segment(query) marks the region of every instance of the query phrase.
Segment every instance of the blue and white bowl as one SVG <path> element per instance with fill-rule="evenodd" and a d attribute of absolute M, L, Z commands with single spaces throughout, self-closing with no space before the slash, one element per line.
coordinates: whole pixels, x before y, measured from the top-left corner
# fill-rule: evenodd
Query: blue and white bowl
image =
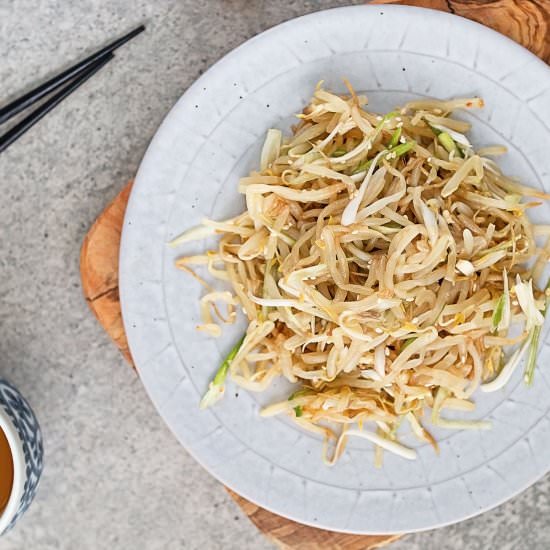
<path fill-rule="evenodd" d="M 14 478 L 12 490 L 7 504 L 0 518 L 0 535 L 10 530 L 27 509 L 35 496 L 43 468 L 43 445 L 41 431 L 35 415 L 29 405 L 16 388 L 4 380 L 0 378 L 0 426 L 6 437 L 12 453 L 14 470 Z"/>

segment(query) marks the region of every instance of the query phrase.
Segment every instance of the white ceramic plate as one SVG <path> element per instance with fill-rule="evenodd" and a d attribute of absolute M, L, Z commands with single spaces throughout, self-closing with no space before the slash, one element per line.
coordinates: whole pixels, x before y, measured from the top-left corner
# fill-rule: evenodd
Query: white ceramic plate
<path fill-rule="evenodd" d="M 256 166 L 266 130 L 274 126 L 288 130 L 292 114 L 302 110 L 319 79 L 334 91 L 345 91 L 341 77 L 348 77 L 357 90 L 368 93 L 371 109 L 382 112 L 417 96 L 450 97 L 479 95 L 486 99 L 486 110 L 465 115 L 472 120 L 474 144 L 505 143 L 510 149 L 502 163 L 507 171 L 532 185 L 549 190 L 550 160 L 550 69 L 534 55 L 495 32 L 461 18 L 429 10 L 404 7 L 359 6 L 332 10 L 295 19 L 255 37 L 218 62 L 185 93 L 161 125 L 140 167 L 127 210 L 121 248 L 120 277 L 123 314 L 132 354 L 144 383 L 159 412 L 186 449 L 220 481 L 256 504 L 297 521 L 333 530 L 360 533 L 393 533 L 426 529 L 462 520 L 495 506 L 526 488 L 550 469 L 550 372 L 546 368 L 550 356 L 545 329 L 535 386 L 527 391 L 518 373 L 502 393 L 478 395 L 477 417 L 493 420 L 492 432 L 436 432 L 442 450 L 438 457 L 429 446 L 418 445 L 419 459 L 413 463 L 387 454 L 382 470 L 373 468 L 373 449 L 366 441 L 353 441 L 338 465 L 330 469 L 321 463 L 321 441 L 280 418 L 262 419 L 257 415 L 261 404 L 283 390 L 275 387 L 268 396 L 247 393 L 230 385 L 223 401 L 211 410 L 199 411 L 199 400 L 226 352 L 242 333 L 244 324 L 233 328 L 219 341 L 196 332 L 200 285 L 173 267 L 176 256 L 203 248 L 197 244 L 174 252 L 165 243 L 205 217 L 221 219 L 241 211 L 244 202 L 237 192 L 237 179 Z M 539 208 L 535 218 L 550 220 L 549 205 Z"/>

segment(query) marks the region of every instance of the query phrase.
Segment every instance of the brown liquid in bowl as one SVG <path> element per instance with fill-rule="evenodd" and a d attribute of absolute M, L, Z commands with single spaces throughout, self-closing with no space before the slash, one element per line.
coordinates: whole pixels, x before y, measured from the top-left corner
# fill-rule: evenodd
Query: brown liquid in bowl
<path fill-rule="evenodd" d="M 14 471 L 12 453 L 8 442 L 4 433 L 0 427 L 0 515 L 2 514 L 8 502 L 12 490 Z"/>

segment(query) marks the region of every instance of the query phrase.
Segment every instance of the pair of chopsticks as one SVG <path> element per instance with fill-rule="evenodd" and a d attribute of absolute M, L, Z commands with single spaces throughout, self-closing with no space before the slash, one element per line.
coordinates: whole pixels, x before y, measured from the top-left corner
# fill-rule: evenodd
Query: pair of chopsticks
<path fill-rule="evenodd" d="M 15 141 L 62 101 L 85 82 L 114 57 L 112 52 L 146 29 L 142 24 L 140 26 L 49 80 L 0 109 L 0 125 L 6 122 L 16 115 L 42 99 L 59 88 L 60 90 L 0 137 L 0 153 Z"/>

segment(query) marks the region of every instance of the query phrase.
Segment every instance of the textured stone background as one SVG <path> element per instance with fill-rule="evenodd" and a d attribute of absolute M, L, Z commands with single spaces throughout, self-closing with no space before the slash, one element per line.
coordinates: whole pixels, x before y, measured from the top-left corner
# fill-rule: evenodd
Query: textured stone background
<path fill-rule="evenodd" d="M 228 51 L 260 31 L 298 15 L 351 2 L 328 0 L 291 1 L 203 0 L 97 0 L 62 1 L 0 0 L 0 98 L 5 101 L 141 22 L 147 22 L 148 31 L 131 43 L 103 70 L 0 157 L 0 375 L 11 379 L 30 400 L 42 424 L 46 445 L 46 467 L 38 497 L 16 529 L 0 541 L 1 550 L 82 549 L 267 549 L 272 547 L 246 519 L 218 483 L 208 476 L 181 448 L 155 412 L 138 379 L 126 365 L 89 312 L 81 294 L 78 266 L 79 249 L 86 230 L 110 199 L 134 175 L 148 143 L 166 112 L 198 75 Z M 394 550 L 469 549 L 550 549 L 550 478 L 546 478 L 515 500 L 474 520 L 433 532 L 411 535 L 390 547 Z"/>

